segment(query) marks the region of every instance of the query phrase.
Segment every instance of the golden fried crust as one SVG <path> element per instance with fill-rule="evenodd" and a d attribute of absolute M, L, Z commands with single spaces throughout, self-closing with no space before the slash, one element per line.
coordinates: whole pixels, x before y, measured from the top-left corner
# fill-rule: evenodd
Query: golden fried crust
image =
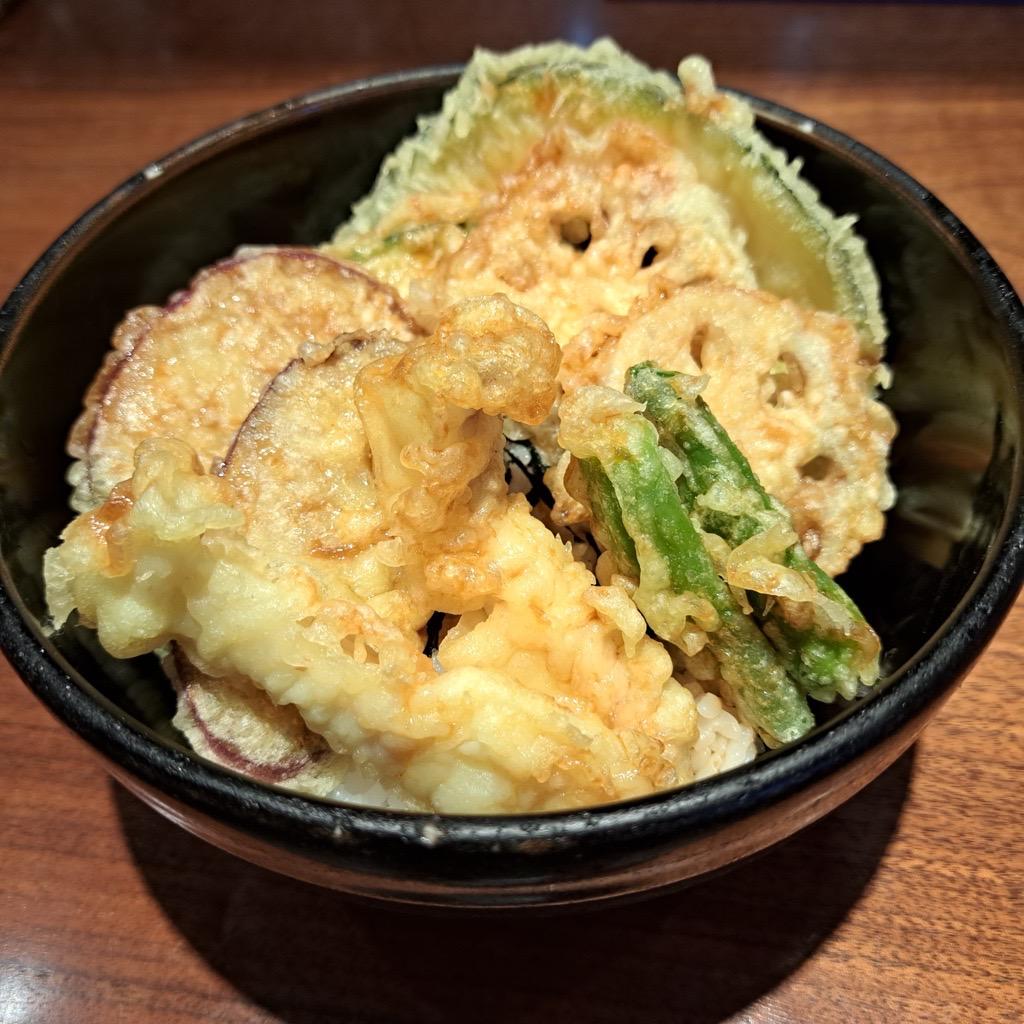
<path fill-rule="evenodd" d="M 864 544 L 881 536 L 884 525 L 883 511 L 891 505 L 894 492 L 886 474 L 887 451 L 896 429 L 891 414 L 874 396 L 879 364 L 862 355 L 856 332 L 844 318 L 808 311 L 764 292 L 748 292 L 713 282 L 686 287 L 636 317 L 611 318 L 583 333 L 566 349 L 561 378 L 567 390 L 591 383 L 622 389 L 627 368 L 648 359 L 665 367 L 708 377 L 703 397 L 750 462 L 766 489 L 788 507 L 807 551 L 829 574 L 839 574 Z"/>
<path fill-rule="evenodd" d="M 230 440 L 270 379 L 305 345 L 330 342 L 337 335 L 357 329 L 384 329 L 405 340 L 422 333 L 391 290 L 358 269 L 306 249 L 278 249 L 248 252 L 203 271 L 164 308 L 146 307 L 130 312 L 114 335 L 114 347 L 86 395 L 84 411 L 70 433 L 68 451 L 82 463 L 72 468 L 70 478 L 77 488 L 72 503 L 78 509 L 91 507 L 108 495 L 113 485 L 131 475 L 133 453 L 144 437 L 175 436 L 193 446 L 205 466 L 224 455 Z"/>
<path fill-rule="evenodd" d="M 597 313 L 623 314 L 660 279 L 677 285 L 708 276 L 752 287 L 756 279 L 743 245 L 744 235 L 731 224 L 724 199 L 700 181 L 692 161 L 652 129 L 620 119 L 584 137 L 565 126 L 554 127 L 532 150 L 524 165 L 505 176 L 494 193 L 482 196 L 464 239 L 436 236 L 427 254 L 417 244 L 417 234 L 367 260 L 367 267 L 394 285 L 424 320 L 433 320 L 450 302 L 498 291 L 539 314 L 563 346 Z M 444 217 L 449 196 L 415 196 L 417 220 Z"/>
<path fill-rule="evenodd" d="M 365 430 L 355 405 L 354 382 L 362 367 L 402 354 L 407 343 L 379 333 L 353 333 L 337 340 L 334 345 L 294 361 L 275 377 L 240 429 L 225 459 L 222 475 L 234 495 L 233 503 L 245 513 L 247 541 L 260 549 L 303 559 L 327 596 L 370 603 L 379 614 L 405 628 L 419 629 L 431 612 L 415 605 L 396 585 L 395 572 L 380 559 L 388 543 L 376 491 Z"/>
<path fill-rule="evenodd" d="M 338 779 L 354 766 L 402 805 L 453 813 L 504 813 L 590 804 L 642 795 L 688 779 L 697 719 L 693 699 L 671 678 L 672 664 L 663 647 L 645 635 L 644 621 L 621 588 L 599 588 L 555 536 L 533 517 L 521 496 L 510 501 L 494 523 L 483 557 L 494 564 L 491 589 L 446 637 L 437 664 L 420 654 L 419 639 L 382 620 L 365 605 L 326 599 L 301 562 L 256 550 L 242 539 L 243 517 L 224 503 L 230 490 L 224 481 L 201 473 L 184 444 L 151 440 L 141 447 L 135 475 L 116 504 L 78 517 L 46 560 L 48 594 L 56 622 L 77 606 L 82 622 L 97 627 L 102 644 L 116 656 L 130 656 L 172 641 L 204 672 L 219 679 L 249 677 L 279 706 L 294 705 L 309 730 L 322 736 L 340 757 Z M 267 709 L 231 699 L 204 702 L 209 735 L 223 741 L 220 718 L 240 713 L 234 726 L 261 736 Z M 265 742 L 235 744 L 235 754 L 266 759 Z"/>
<path fill-rule="evenodd" d="M 599 587 L 562 542 L 534 517 L 522 496 L 508 496 L 502 475 L 500 414 L 537 404 L 538 417 L 553 394 L 560 349 L 534 318 L 500 299 L 473 300 L 446 319 L 447 335 L 359 369 L 355 385 L 385 529 L 394 541 L 391 562 L 404 589 L 433 609 L 464 611 L 441 645 L 437 661 L 424 656 L 420 634 L 389 619 L 371 604 L 330 591 L 305 548 L 294 554 L 270 537 L 266 548 L 252 544 L 250 516 L 237 506 L 230 466 L 242 467 L 242 444 L 236 445 L 226 476 L 205 475 L 186 444 L 151 438 L 138 448 L 135 473 L 99 509 L 76 518 L 45 562 L 48 602 L 58 627 L 75 608 L 111 654 L 128 657 L 173 642 L 200 671 L 218 679 L 248 677 L 277 705 L 295 705 L 307 729 L 323 737 L 339 757 L 347 786 L 349 769 L 379 788 L 372 800 L 447 813 L 544 811 L 643 795 L 691 779 L 697 715 L 693 697 L 672 678 L 672 663 L 663 647 L 646 636 L 644 621 L 621 587 Z M 260 733 L 262 710 L 223 702 L 205 705 L 216 718 L 238 712 L 237 727 Z M 280 438 L 292 437 L 300 419 L 291 415 Z M 284 398 L 279 380 L 263 411 Z M 380 464 L 397 464 L 404 472 L 381 474 Z M 500 381 L 491 378 L 495 364 L 508 369 Z M 258 435 L 277 443 L 267 424 Z"/>
<path fill-rule="evenodd" d="M 427 389 L 462 409 L 478 409 L 488 415 L 505 414 L 527 424 L 538 424 L 547 416 L 558 393 L 556 379 L 562 356 L 547 325 L 536 314 L 509 301 L 504 295 L 494 295 L 465 301 L 444 313 L 429 344 L 412 350 L 396 369 L 416 391 Z"/>
<path fill-rule="evenodd" d="M 429 614 L 396 589 L 395 571 L 377 557 L 383 536 L 365 433 L 354 404 L 353 383 L 358 370 L 376 360 L 402 353 L 407 344 L 384 334 L 353 333 L 291 362 L 272 380 L 238 432 L 225 459 L 221 474 L 246 518 L 246 540 L 256 548 L 299 559 L 316 580 L 324 598 L 368 602 L 387 619 L 416 630 Z M 204 674 L 177 650 L 174 663 L 181 682 L 176 723 L 186 734 L 195 750 L 212 759 L 267 781 L 286 783 L 309 792 L 328 791 L 346 775 L 345 766 L 334 762 L 321 738 L 308 731 L 295 708 L 278 708 L 252 681 L 237 675 L 218 680 Z"/>

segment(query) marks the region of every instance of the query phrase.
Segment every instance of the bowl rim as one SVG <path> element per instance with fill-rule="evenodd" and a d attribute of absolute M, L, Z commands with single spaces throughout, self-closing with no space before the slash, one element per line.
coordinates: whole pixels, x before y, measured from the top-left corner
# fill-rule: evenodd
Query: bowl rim
<path fill-rule="evenodd" d="M 148 786 L 243 830 L 293 842 L 301 834 L 312 844 L 350 850 L 354 839 L 488 852 L 522 852 L 539 837 L 557 842 L 648 841 L 735 820 L 819 781 L 899 731 L 927 707 L 952 690 L 994 634 L 1014 600 L 1024 577 L 1024 504 L 1021 500 L 1023 451 L 1016 451 L 1006 512 L 973 585 L 926 643 L 873 693 L 794 744 L 772 751 L 741 767 L 680 788 L 621 803 L 541 814 L 472 816 L 386 810 L 302 796 L 222 768 L 162 738 L 97 692 L 54 646 L 22 602 L 4 563 L 0 591 L 0 646 L 26 684 L 54 714 L 93 747 Z M 19 330 L 48 284 L 91 237 L 169 178 L 239 143 L 366 98 L 382 98 L 414 88 L 450 86 L 464 65 L 454 64 L 377 75 L 310 92 L 219 126 L 150 163 L 94 204 L 55 240 L 22 278 L 0 309 L 0 373 L 5 366 Z M 761 123 L 805 135 L 887 185 L 912 204 L 943 234 L 1008 332 L 1013 392 L 1024 419 L 1024 308 L 1009 281 L 982 244 L 928 189 L 872 149 L 807 115 L 738 90 L 729 90 L 749 101 Z"/>

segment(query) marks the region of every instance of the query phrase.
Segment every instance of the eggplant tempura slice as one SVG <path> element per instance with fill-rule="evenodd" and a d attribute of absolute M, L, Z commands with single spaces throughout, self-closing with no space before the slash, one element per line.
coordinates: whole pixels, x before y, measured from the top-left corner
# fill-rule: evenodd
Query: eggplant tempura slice
<path fill-rule="evenodd" d="M 888 374 L 875 358 L 861 354 L 857 335 L 845 318 L 808 310 L 764 292 L 748 292 L 714 282 L 689 286 L 634 317 L 611 318 L 581 334 L 565 351 L 562 378 L 567 390 L 595 384 L 622 390 L 627 369 L 646 360 L 693 376 L 706 376 L 703 399 L 750 463 L 766 490 L 789 509 L 806 552 L 830 575 L 841 573 L 863 544 L 880 537 L 895 494 L 886 472 L 888 450 L 896 428 L 891 414 L 876 397 L 877 384 Z M 730 494 L 721 493 L 708 499 L 729 502 Z"/>
<path fill-rule="evenodd" d="M 756 131 L 752 109 L 737 97 L 716 90 L 706 61 L 690 57 L 680 65 L 681 81 L 663 72 L 654 72 L 606 39 L 585 48 L 559 43 L 525 47 L 502 55 L 478 50 L 437 115 L 421 118 L 418 131 L 385 160 L 375 186 L 325 248 L 362 264 L 397 288 L 418 313 L 428 317 L 456 299 L 500 290 L 540 314 L 563 345 L 596 313 L 625 314 L 638 297 L 703 278 L 762 288 L 809 307 L 844 314 L 857 327 L 864 352 L 877 353 L 885 336 L 876 278 L 852 218 L 833 215 L 799 174 L 799 167 Z"/>
<path fill-rule="evenodd" d="M 309 249 L 248 250 L 199 273 L 188 289 L 175 295 L 165 307 L 142 307 L 129 313 L 114 334 L 113 348 L 85 397 L 85 410 L 71 431 L 67 450 L 77 459 L 68 476 L 75 489 L 71 504 L 79 511 L 102 503 L 115 484 L 131 476 L 135 448 L 148 436 L 176 437 L 191 445 L 205 467 L 221 456 L 270 379 L 306 345 L 329 342 L 340 334 L 364 328 L 382 329 L 407 340 L 422 333 L 391 290 L 362 271 Z"/>

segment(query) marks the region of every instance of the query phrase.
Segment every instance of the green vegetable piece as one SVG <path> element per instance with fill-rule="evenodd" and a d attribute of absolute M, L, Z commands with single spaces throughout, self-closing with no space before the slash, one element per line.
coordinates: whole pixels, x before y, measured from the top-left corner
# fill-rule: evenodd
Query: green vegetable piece
<path fill-rule="evenodd" d="M 627 372 L 626 391 L 630 398 L 645 405 L 645 414 L 658 431 L 660 443 L 682 462 L 682 472 L 676 484 L 684 504 L 703 530 L 720 535 L 733 549 L 773 526 L 793 529 L 788 511 L 765 491 L 748 463 L 698 393 L 699 381 L 682 373 L 664 370 L 649 362 L 634 366 Z M 880 642 L 853 601 L 806 553 L 798 541 L 785 550 L 780 564 L 801 574 L 823 600 L 816 609 L 807 603 L 750 594 L 755 614 L 782 657 L 788 672 L 798 681 L 805 692 L 819 700 L 832 701 L 838 695 L 852 699 L 861 683 L 870 685 L 878 679 Z M 714 490 L 734 496 L 735 513 L 711 508 L 700 500 Z"/>
<path fill-rule="evenodd" d="M 688 630 L 695 621 L 707 634 L 711 648 L 742 712 L 771 746 L 801 738 L 815 723 L 803 696 L 785 671 L 775 650 L 750 616 L 744 614 L 728 586 L 720 579 L 700 536 L 683 507 L 653 426 L 636 412 L 626 411 L 610 423 L 606 420 L 593 428 L 594 443 L 579 443 L 562 432 L 562 441 L 580 460 L 597 529 L 609 546 L 620 568 L 637 567 L 639 583 L 633 597 L 651 627 L 661 638 L 685 650 Z"/>
<path fill-rule="evenodd" d="M 618 571 L 624 575 L 639 577 L 640 568 L 634 543 L 623 522 L 620 508 L 611 482 L 605 474 L 598 459 L 590 458 L 579 461 L 593 516 L 593 525 L 597 541 L 606 550 L 611 552 L 617 564 Z"/>

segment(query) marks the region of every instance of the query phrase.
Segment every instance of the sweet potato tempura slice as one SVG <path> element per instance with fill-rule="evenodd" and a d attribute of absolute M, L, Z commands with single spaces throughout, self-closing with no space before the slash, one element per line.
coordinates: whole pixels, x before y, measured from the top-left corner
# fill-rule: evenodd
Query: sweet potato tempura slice
<path fill-rule="evenodd" d="M 309 730 L 298 711 L 291 705 L 278 706 L 246 677 L 231 675 L 216 679 L 202 675 L 177 647 L 164 661 L 165 669 L 174 682 L 179 697 L 174 723 L 187 737 L 194 751 L 211 760 L 255 779 L 322 796 L 329 795 L 348 769 L 345 759 L 334 753 L 322 738 Z"/>
<path fill-rule="evenodd" d="M 194 448 L 205 468 L 222 455 L 270 379 L 308 344 L 328 343 L 339 334 L 359 329 L 381 329 L 406 340 L 423 333 L 406 313 L 394 292 L 359 269 L 308 249 L 249 250 L 203 271 L 163 308 L 143 307 L 130 312 L 115 333 L 111 352 L 86 395 L 85 410 L 69 434 L 68 451 L 77 460 L 68 476 L 75 489 L 71 505 L 79 510 L 93 507 L 108 496 L 113 486 L 131 475 L 135 448 L 148 436 L 178 437 Z"/>
<path fill-rule="evenodd" d="M 354 391 L 357 374 L 371 363 L 401 354 L 408 345 L 384 332 L 358 332 L 336 339 L 332 345 L 308 350 L 276 376 L 242 426 L 225 459 L 222 474 L 232 492 L 232 503 L 246 514 L 246 540 L 255 547 L 302 559 L 325 593 L 350 600 L 365 601 L 387 619 L 412 629 L 422 628 L 432 609 L 410 605 L 406 593 L 396 590 L 397 571 L 388 563 L 390 542 L 383 524 L 364 426 L 356 407 Z"/>

